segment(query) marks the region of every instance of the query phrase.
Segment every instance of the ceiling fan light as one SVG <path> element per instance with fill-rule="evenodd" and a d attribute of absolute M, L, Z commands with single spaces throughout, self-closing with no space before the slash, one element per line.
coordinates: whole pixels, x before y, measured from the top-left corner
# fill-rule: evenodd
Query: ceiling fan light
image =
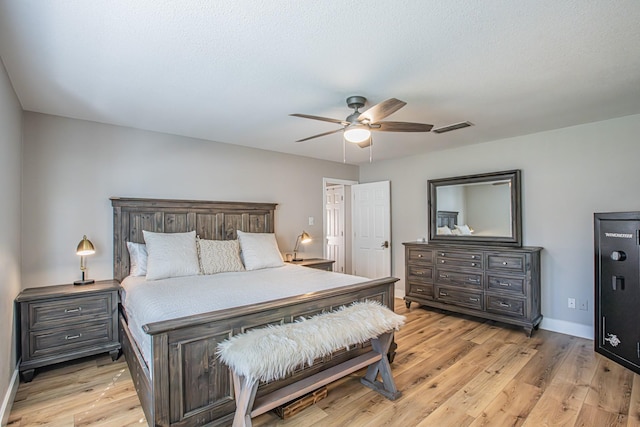
<path fill-rule="evenodd" d="M 371 134 L 370 130 L 364 127 L 352 127 L 344 130 L 344 138 L 348 141 L 354 143 L 360 143 L 365 141 L 369 139 Z"/>

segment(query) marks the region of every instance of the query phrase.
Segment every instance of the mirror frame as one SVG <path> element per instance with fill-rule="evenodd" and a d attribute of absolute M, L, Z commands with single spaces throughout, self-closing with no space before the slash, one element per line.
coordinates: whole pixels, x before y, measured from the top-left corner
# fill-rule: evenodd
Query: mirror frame
<path fill-rule="evenodd" d="M 522 247 L 522 219 L 521 196 L 521 170 L 516 170 L 505 171 L 430 180 L 428 182 L 428 208 L 429 242 L 435 242 L 470 245 L 494 245 L 516 247 Z M 510 180 L 511 218 L 511 236 L 485 236 L 437 235 L 437 189 L 444 186 L 488 182 L 498 180 Z"/>

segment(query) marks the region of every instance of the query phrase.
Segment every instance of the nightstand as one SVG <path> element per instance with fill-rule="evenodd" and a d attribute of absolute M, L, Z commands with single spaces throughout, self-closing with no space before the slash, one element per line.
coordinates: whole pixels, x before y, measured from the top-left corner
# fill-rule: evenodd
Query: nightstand
<path fill-rule="evenodd" d="M 318 258 L 309 258 L 311 259 L 306 259 L 299 261 L 289 261 L 290 264 L 294 264 L 317 269 L 329 271 L 333 271 L 333 265 L 335 262 L 334 260 Z"/>
<path fill-rule="evenodd" d="M 109 352 L 114 361 L 118 358 L 121 348 L 118 337 L 117 313 L 118 307 L 118 293 L 119 283 L 114 280 L 107 280 L 88 285 L 76 286 L 71 284 L 24 289 L 16 298 L 20 319 L 21 354 L 22 358 L 19 369 L 24 381 L 28 382 L 32 380 L 36 368 L 104 352 Z"/>

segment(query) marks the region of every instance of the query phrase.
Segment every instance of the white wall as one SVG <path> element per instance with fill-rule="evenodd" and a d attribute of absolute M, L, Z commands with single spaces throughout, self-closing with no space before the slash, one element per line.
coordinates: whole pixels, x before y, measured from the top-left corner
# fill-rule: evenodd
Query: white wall
<path fill-rule="evenodd" d="M 543 328 L 584 336 L 593 337 L 593 283 L 593 212 L 640 211 L 640 174 L 637 169 L 640 156 L 640 115 L 626 117 L 481 144 L 474 146 L 437 152 L 361 166 L 360 182 L 391 180 L 392 198 L 393 274 L 403 279 L 399 285 L 404 289 L 404 255 L 402 243 L 427 235 L 426 186 L 429 179 L 513 169 L 521 169 L 523 174 L 523 236 L 525 245 L 545 247 L 542 253 L 542 298 Z M 569 297 L 588 301 L 588 311 L 567 309 L 567 301 Z M 445 134 L 428 138 L 447 138 Z"/>
<path fill-rule="evenodd" d="M 97 253 L 88 258 L 88 277 L 99 279 L 112 278 L 112 212 L 109 196 L 269 202 L 278 202 L 275 228 L 281 251 L 292 251 L 297 235 L 304 229 L 317 239 L 300 250 L 304 257 L 322 256 L 323 177 L 357 180 L 358 167 L 243 147 L 34 113 L 24 112 L 23 250 L 22 277 L 24 287 L 36 287 L 70 282 L 79 278 L 79 260 L 75 253 L 75 247 L 85 233 L 95 246 Z M 315 217 L 315 226 L 308 226 L 308 216 Z"/>
<path fill-rule="evenodd" d="M 21 176 L 21 150 L 22 108 L 14 92 L 3 64 L 0 60 L 0 200 L 2 200 L 2 219 L 0 223 L 0 344 L 0 380 L 0 418 L 8 416 L 11 393 L 17 386 L 15 374 L 16 366 L 15 337 L 16 327 L 13 301 L 20 291 L 20 278 Z M 0 420 L 4 426 L 4 420 Z"/>

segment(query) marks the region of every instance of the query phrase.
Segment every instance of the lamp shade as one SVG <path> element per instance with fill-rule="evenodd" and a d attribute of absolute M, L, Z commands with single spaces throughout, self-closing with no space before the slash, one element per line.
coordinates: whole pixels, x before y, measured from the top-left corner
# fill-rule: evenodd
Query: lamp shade
<path fill-rule="evenodd" d="M 365 141 L 369 139 L 371 135 L 370 131 L 367 126 L 361 125 L 350 125 L 344 132 L 344 138 L 349 142 L 356 143 L 360 143 Z"/>
<path fill-rule="evenodd" d="M 82 256 L 95 254 L 95 249 L 91 241 L 87 239 L 87 235 L 84 235 L 82 240 L 79 243 L 77 247 L 76 254 Z"/>
<path fill-rule="evenodd" d="M 311 242 L 312 240 L 311 236 L 307 233 L 303 231 L 303 232 L 300 236 L 300 243 L 306 244 L 307 243 Z"/>

